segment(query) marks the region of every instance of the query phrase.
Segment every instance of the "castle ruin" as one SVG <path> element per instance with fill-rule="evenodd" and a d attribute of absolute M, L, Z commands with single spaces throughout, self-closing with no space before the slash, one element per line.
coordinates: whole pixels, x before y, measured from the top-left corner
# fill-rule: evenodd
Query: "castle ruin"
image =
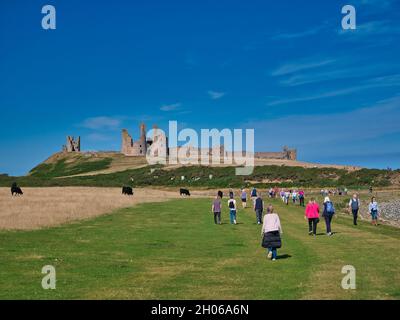
<path fill-rule="evenodd" d="M 146 130 L 146 126 L 142 123 L 140 126 L 140 136 L 139 140 L 135 141 L 133 139 L 131 135 L 129 135 L 128 131 L 125 129 L 122 130 L 122 144 L 121 153 L 122 153 L 127 156 L 145 156 L 147 151 Z"/>
<path fill-rule="evenodd" d="M 254 157 L 260 159 L 268 159 L 287 160 L 297 160 L 297 150 L 295 149 L 290 149 L 286 146 L 284 146 L 281 152 L 255 152 Z"/>
<path fill-rule="evenodd" d="M 142 123 L 139 128 L 140 132 L 140 136 L 139 139 L 135 141 L 125 128 L 122 131 L 122 142 L 121 153 L 127 156 L 146 156 L 147 150 L 153 143 L 157 143 L 166 148 L 168 154 L 168 138 L 158 132 L 157 126 L 153 126 L 153 138 L 146 138 L 146 127 L 144 123 Z M 154 156 L 158 156 L 156 153 Z"/>
<path fill-rule="evenodd" d="M 81 151 L 81 147 L 80 138 L 79 136 L 75 141 L 75 138 L 72 136 L 67 136 L 66 140 L 66 144 L 62 147 L 63 152 L 68 152 L 66 153 L 75 152 L 79 152 Z"/>
<path fill-rule="evenodd" d="M 228 156 L 223 145 L 214 146 L 208 149 L 203 149 L 192 146 L 187 146 L 177 147 L 177 150 L 172 149 L 170 150 L 168 143 L 168 138 L 164 135 L 158 134 L 156 125 L 153 128 L 153 138 L 146 138 L 146 128 L 143 122 L 140 126 L 140 136 L 138 140 L 134 141 L 132 137 L 125 128 L 122 131 L 122 142 L 121 153 L 127 156 L 145 156 L 150 145 L 157 142 L 166 147 L 167 153 L 181 154 L 184 153 L 189 157 L 194 154 L 203 155 L 211 157 L 217 153 L 221 158 Z M 278 152 L 254 152 L 254 158 L 259 159 L 295 160 L 297 160 L 297 149 L 290 149 L 286 146 L 284 146 L 282 151 Z"/>

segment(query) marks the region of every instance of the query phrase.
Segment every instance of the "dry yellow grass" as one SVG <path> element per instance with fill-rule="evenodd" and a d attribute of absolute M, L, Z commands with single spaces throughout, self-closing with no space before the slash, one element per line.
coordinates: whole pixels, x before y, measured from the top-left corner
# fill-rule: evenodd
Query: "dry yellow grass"
<path fill-rule="evenodd" d="M 122 196 L 120 188 L 102 188 L 80 187 L 56 187 L 54 188 L 23 188 L 24 194 L 22 197 L 11 197 L 9 188 L 0 188 L 0 229 L 26 230 L 52 226 L 76 220 L 90 218 L 107 213 L 119 208 L 130 207 L 139 203 L 150 202 L 157 202 L 179 197 L 179 192 L 150 189 L 134 189 L 134 197 Z"/>

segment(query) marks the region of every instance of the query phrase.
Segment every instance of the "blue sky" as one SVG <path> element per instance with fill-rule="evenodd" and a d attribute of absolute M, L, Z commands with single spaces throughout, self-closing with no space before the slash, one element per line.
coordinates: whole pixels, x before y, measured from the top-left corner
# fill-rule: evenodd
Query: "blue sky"
<path fill-rule="evenodd" d="M 255 128 L 256 151 L 278 150 L 284 145 L 297 148 L 300 161 L 347 164 L 381 168 L 389 167 L 398 168 L 400 156 L 400 1 L 391 0 L 315 1 L 224 1 L 153 1 L 76 1 L 2 0 L 0 6 L 0 172 L 21 175 L 53 153 L 59 151 L 67 135 L 81 135 L 83 150 L 120 150 L 120 129 L 127 128 L 137 139 L 139 122 L 144 120 L 150 128 L 153 122 L 166 129 L 169 120 L 177 120 L 181 127 L 202 128 Z M 357 15 L 357 30 L 341 30 L 341 7 L 346 4 L 355 5 Z M 55 5 L 57 12 L 57 30 L 41 29 L 41 7 L 46 4 Z"/>

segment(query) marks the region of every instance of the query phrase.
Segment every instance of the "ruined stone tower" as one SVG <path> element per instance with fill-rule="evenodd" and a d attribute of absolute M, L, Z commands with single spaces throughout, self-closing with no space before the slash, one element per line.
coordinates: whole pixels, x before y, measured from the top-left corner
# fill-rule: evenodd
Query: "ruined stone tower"
<path fill-rule="evenodd" d="M 66 145 L 63 146 L 63 152 L 80 152 L 81 150 L 81 141 L 79 136 L 75 141 L 75 138 L 72 136 L 67 136 L 66 139 Z"/>
<path fill-rule="evenodd" d="M 138 140 L 134 141 L 131 135 L 129 135 L 128 131 L 125 129 L 122 130 L 122 142 L 121 153 L 122 153 L 127 156 L 145 156 L 147 151 L 146 130 L 145 124 L 143 122 L 140 126 L 140 136 Z"/>

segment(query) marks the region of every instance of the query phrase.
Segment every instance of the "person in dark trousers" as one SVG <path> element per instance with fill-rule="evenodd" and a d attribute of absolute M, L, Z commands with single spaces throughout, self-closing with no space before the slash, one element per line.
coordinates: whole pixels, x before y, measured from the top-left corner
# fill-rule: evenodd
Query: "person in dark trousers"
<path fill-rule="evenodd" d="M 325 197 L 324 202 L 324 207 L 323 216 L 325 220 L 326 226 L 326 231 L 328 236 L 334 235 L 333 234 L 331 230 L 331 224 L 333 216 L 335 213 L 335 209 L 333 204 L 329 197 Z"/>
<path fill-rule="evenodd" d="M 228 201 L 228 206 L 230 214 L 230 220 L 231 224 L 237 224 L 237 210 L 236 201 L 232 196 Z"/>
<path fill-rule="evenodd" d="M 300 190 L 299 193 L 299 198 L 300 206 L 304 207 L 305 205 L 305 194 L 303 190 Z"/>
<path fill-rule="evenodd" d="M 212 207 L 212 211 L 214 215 L 214 220 L 215 224 L 221 224 L 221 198 L 218 196 L 217 195 L 213 202 Z"/>
<path fill-rule="evenodd" d="M 360 206 L 360 201 L 357 194 L 354 194 L 352 198 L 349 203 L 349 209 L 351 210 L 353 217 L 353 223 L 356 227 L 357 223 L 358 214 Z"/>
<path fill-rule="evenodd" d="M 262 199 L 259 192 L 258 192 L 257 197 L 254 203 L 254 208 L 256 215 L 256 223 L 258 224 L 262 224 L 262 217 L 264 204 Z"/>
<path fill-rule="evenodd" d="M 319 221 L 319 206 L 317 202 L 316 202 L 314 198 L 311 198 L 305 209 L 305 219 L 308 220 L 309 230 L 309 235 L 311 235 L 316 236 L 317 226 L 317 225 Z"/>

